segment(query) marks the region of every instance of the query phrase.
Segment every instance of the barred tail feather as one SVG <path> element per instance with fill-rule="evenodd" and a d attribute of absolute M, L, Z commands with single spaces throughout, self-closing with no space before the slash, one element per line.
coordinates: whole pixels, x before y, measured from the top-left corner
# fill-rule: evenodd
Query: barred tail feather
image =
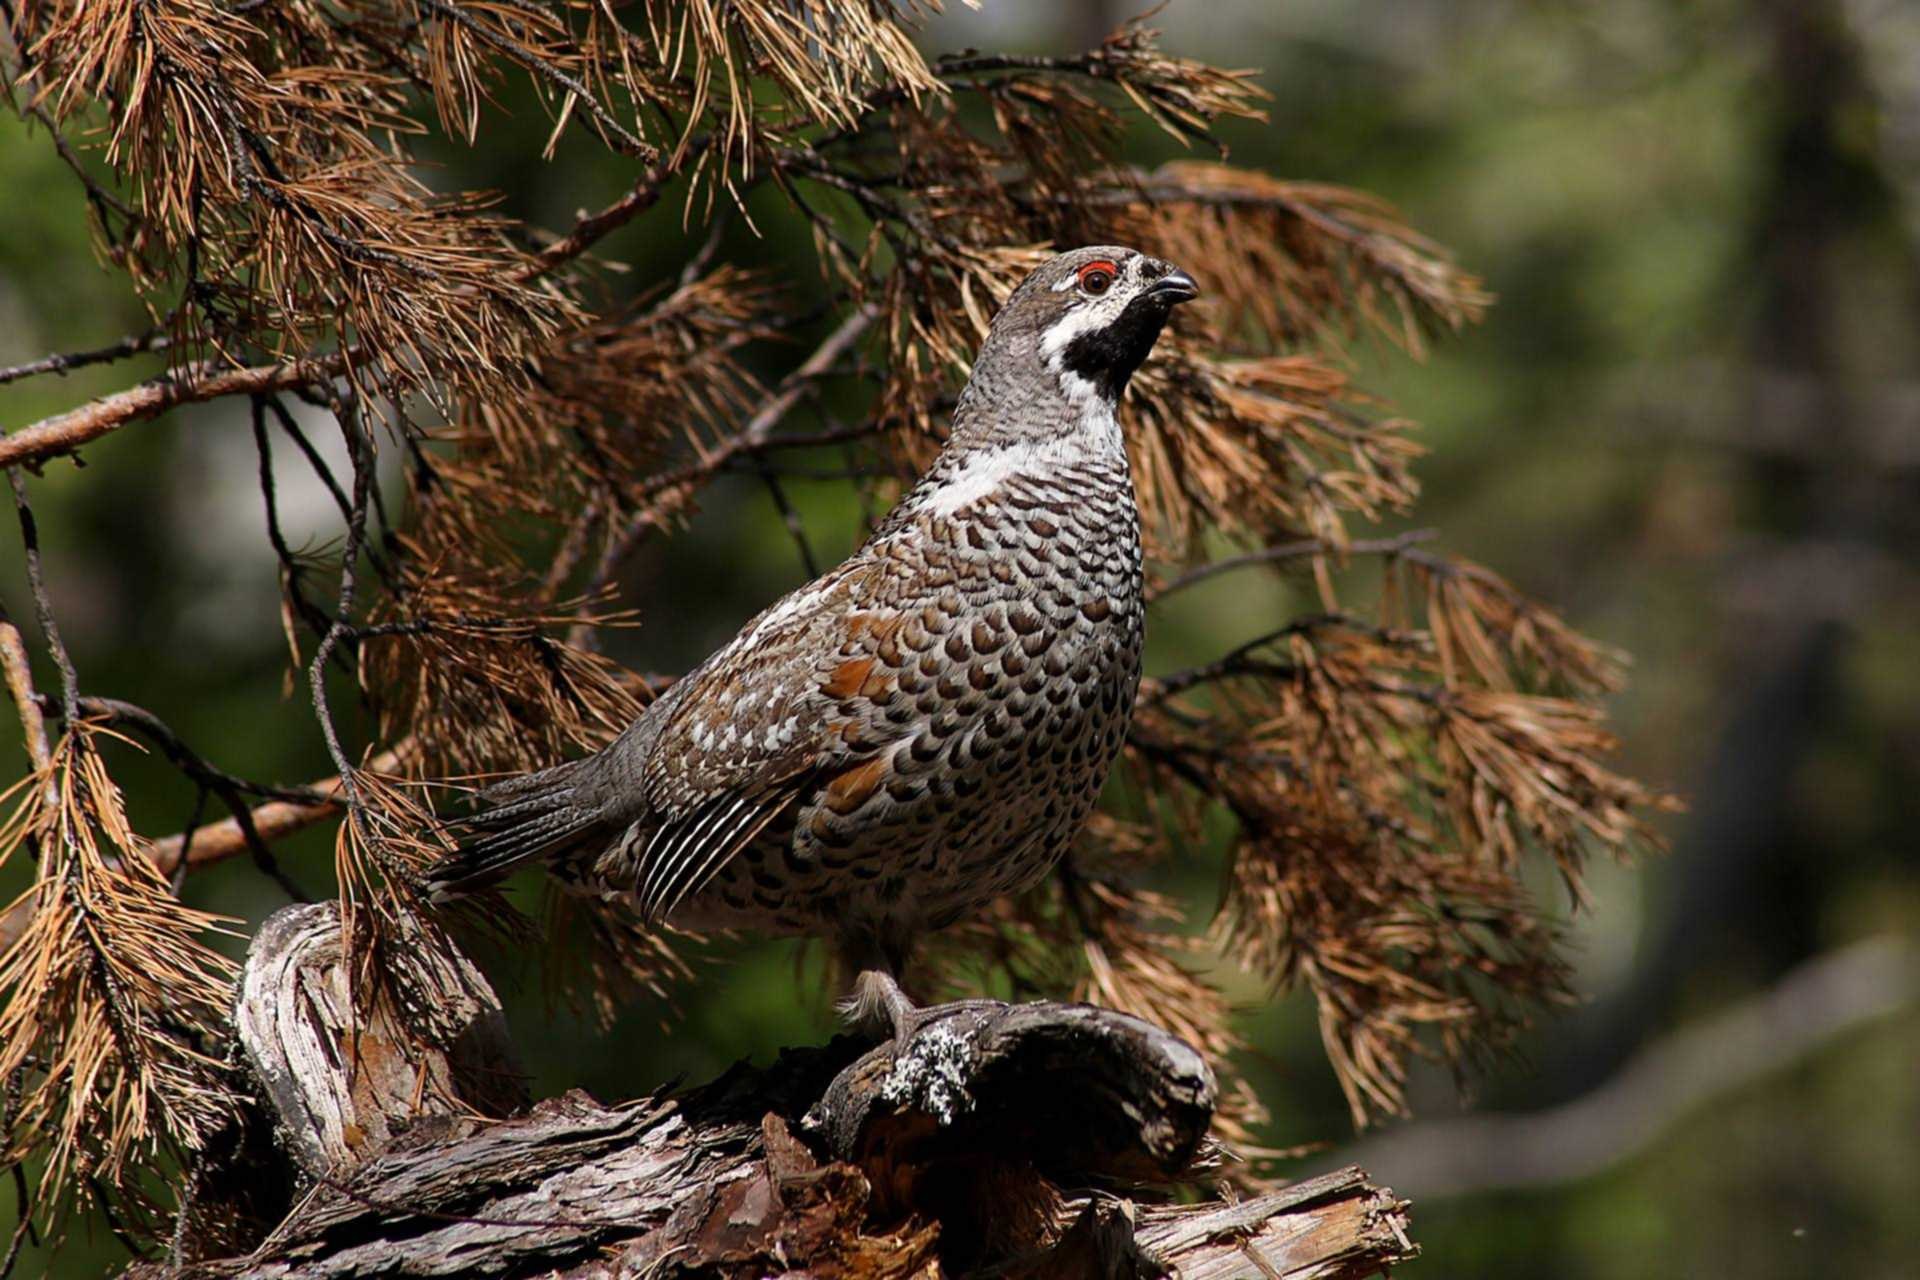
<path fill-rule="evenodd" d="M 480 794 L 480 810 L 456 825 L 478 835 L 428 872 L 427 885 L 432 901 L 437 903 L 457 899 L 505 878 L 520 866 L 536 859 L 552 859 L 592 839 L 604 838 L 608 825 L 603 807 L 583 783 L 581 767 L 591 761 L 580 761 L 512 780 Z"/>

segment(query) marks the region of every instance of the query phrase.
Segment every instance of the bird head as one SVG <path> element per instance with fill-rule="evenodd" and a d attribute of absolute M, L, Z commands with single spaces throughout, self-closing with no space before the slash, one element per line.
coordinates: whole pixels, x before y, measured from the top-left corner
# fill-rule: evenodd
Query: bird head
<path fill-rule="evenodd" d="M 1199 289 L 1191 276 L 1167 262 L 1123 246 L 1089 246 L 1059 254 L 1035 269 L 1015 290 L 994 319 L 983 359 L 997 346 L 1019 363 L 1036 362 L 1044 369 L 1043 383 L 1052 382 L 1070 402 L 1084 403 L 1090 396 L 1117 403 L 1129 380 L 1152 349 L 1174 306 L 1196 297 Z"/>

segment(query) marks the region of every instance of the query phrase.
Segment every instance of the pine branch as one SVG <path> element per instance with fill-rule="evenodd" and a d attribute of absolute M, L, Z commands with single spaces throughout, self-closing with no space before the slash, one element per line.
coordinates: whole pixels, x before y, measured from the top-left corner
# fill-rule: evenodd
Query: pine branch
<path fill-rule="evenodd" d="M 623 155 L 638 158 L 650 166 L 658 161 L 660 150 L 636 136 L 614 118 L 589 90 L 576 79 L 549 61 L 484 26 L 457 4 L 442 0 L 417 0 L 424 8 L 457 25 L 475 38 L 535 75 L 569 95 L 569 104 L 578 103 L 590 116 L 603 137 Z"/>
<path fill-rule="evenodd" d="M 40 420 L 0 439 L 0 468 L 33 467 L 76 449 L 125 426 L 157 416 L 178 405 L 208 401 L 234 395 L 254 395 L 289 390 L 322 382 L 341 373 L 349 365 L 346 357 L 336 354 L 289 362 L 225 370 L 196 366 L 162 376 L 129 390 L 102 397 L 70 411 Z"/>
<path fill-rule="evenodd" d="M 858 343 L 875 322 L 878 313 L 870 306 L 861 306 L 848 315 L 789 376 L 740 429 L 685 471 L 651 481 L 642 490 L 643 501 L 671 490 L 703 483 L 737 457 L 756 453 L 767 448 L 777 427 L 821 377 L 828 375 L 845 353 Z M 591 600 L 608 587 L 636 548 L 659 523 L 658 513 L 644 506 L 629 521 L 623 531 L 608 544 L 596 567 L 585 595 Z M 577 629 L 574 644 L 586 635 Z"/>
<path fill-rule="evenodd" d="M 218 768 L 188 747 L 173 729 L 152 712 L 123 700 L 84 696 L 76 702 L 79 714 L 107 726 L 129 728 L 148 740 L 204 794 L 210 792 L 226 806 L 257 868 L 282 888 L 296 903 L 312 900 L 282 871 L 253 819 L 244 795 L 266 796 L 289 804 L 312 805 L 325 802 L 317 792 L 268 786 L 241 779 Z M 194 832 L 190 827 L 183 840 L 183 856 Z"/>
<path fill-rule="evenodd" d="M 164 875 L 172 876 L 184 869 L 196 870 L 250 853 L 250 843 L 237 819 L 231 819 L 158 839 L 151 844 L 152 860 Z M 296 790 L 313 795 L 313 800 L 279 799 L 253 806 L 247 818 L 260 840 L 270 844 L 338 816 L 344 806 L 344 788 L 341 776 L 333 775 Z M 360 768 L 367 773 L 390 773 L 402 768 L 410 745 L 403 742 L 373 756 Z"/>
<path fill-rule="evenodd" d="M 1439 535 L 1437 529 L 1417 529 L 1389 538 L 1356 540 L 1340 545 L 1321 539 L 1300 539 L 1207 563 L 1190 570 L 1150 591 L 1149 599 L 1157 602 L 1218 575 L 1254 565 L 1275 564 L 1301 559 L 1323 556 L 1339 559 L 1352 555 L 1399 556 L 1414 546 L 1431 541 Z"/>

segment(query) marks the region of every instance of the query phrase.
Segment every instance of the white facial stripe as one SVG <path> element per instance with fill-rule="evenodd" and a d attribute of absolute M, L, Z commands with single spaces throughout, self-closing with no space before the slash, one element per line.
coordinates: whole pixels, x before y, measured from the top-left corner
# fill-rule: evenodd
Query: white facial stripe
<path fill-rule="evenodd" d="M 1072 341 L 1083 333 L 1104 326 L 1110 319 L 1109 308 L 1102 308 L 1092 303 L 1084 303 L 1071 310 L 1044 332 L 1040 345 L 1041 355 L 1051 363 Z"/>

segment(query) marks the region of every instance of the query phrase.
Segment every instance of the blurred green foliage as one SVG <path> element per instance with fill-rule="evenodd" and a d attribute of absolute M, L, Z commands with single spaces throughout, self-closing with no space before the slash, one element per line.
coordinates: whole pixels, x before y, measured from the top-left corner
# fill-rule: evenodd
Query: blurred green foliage
<path fill-rule="evenodd" d="M 1636 655 L 1636 681 L 1615 706 L 1628 770 L 1694 796 L 1670 858 L 1596 877 L 1594 909 L 1574 921 L 1585 1006 L 1545 1028 L 1527 1056 L 1477 1084 L 1478 1106 L 1530 1110 L 1574 1098 L 1670 1030 L 1760 991 L 1806 959 L 1873 933 L 1920 933 L 1920 665 L 1920 449 L 1912 441 L 1920 347 L 1920 26 L 1901 4 L 1850 0 L 1701 0 L 1185 3 L 1160 16 L 1174 50 L 1265 70 L 1272 124 L 1229 129 L 1235 159 L 1289 177 L 1345 183 L 1387 196 L 1488 281 L 1501 300 L 1489 323 L 1417 364 L 1368 348 L 1352 353 L 1369 384 L 1425 425 L 1423 525 L 1565 611 L 1579 628 Z M 1906 1275 L 1920 1244 L 1920 1019 L 1908 1012 L 1814 1047 L 1793 1068 L 1734 1088 L 1602 1175 L 1519 1193 L 1414 1199 L 1420 1275 Z M 276 584 L 240 408 L 218 406 L 130 427 L 32 482 L 59 617 L 87 690 L 148 705 L 210 759 L 247 776 L 295 782 L 330 772 L 303 694 L 284 695 Z M 681 1008 L 634 1007 L 605 1035 L 584 1018 L 546 1011 L 536 971 L 495 956 L 536 1091 L 627 1095 L 829 1033 L 817 955 L 787 943 L 720 948 Z M 0 364 L 106 343 L 146 323 L 119 278 L 93 260 L 81 194 L 40 131 L 0 118 Z M 684 535 L 649 547 L 625 583 L 644 625 L 609 646 L 637 670 L 683 670 L 803 574 L 787 534 L 757 486 L 727 482 Z M 544 117 L 528 110 L 494 119 L 478 149 L 442 148 L 439 183 L 501 189 L 513 211 L 556 226 L 625 185 L 616 160 L 570 142 L 543 164 Z M 1344 1141 L 1346 1111 L 1323 1060 L 1309 1001 L 1241 985 L 1252 1077 L 1273 1109 L 1272 1144 Z M 1150 671 L 1208 657 L 1302 606 L 1287 587 L 1239 578 L 1192 592 L 1151 624 Z M 1101 7 L 1064 5 L 1057 23 L 994 4 L 936 21 L 928 45 L 1066 49 Z M 152 371 L 152 358 L 0 388 L 0 427 L 10 430 Z M 762 191 L 724 249 L 811 290 L 810 253 L 774 195 Z M 128 749 L 112 761 L 142 832 L 177 831 L 193 798 L 172 771 Z M 608 242 L 635 290 L 676 268 L 687 248 L 678 208 L 663 207 Z M 850 547 L 860 514 L 842 482 L 791 483 L 823 560 Z M 255 923 L 281 902 L 265 879 L 236 864 L 190 881 L 188 900 Z M 316 895 L 329 891 L 329 835 L 311 832 L 281 846 L 281 861 Z M 62 1274 L 93 1275 L 121 1255 L 100 1224 L 61 1260 Z M 1165 887 L 1210 904 L 1219 869 L 1199 850 Z M 24 613 L 17 538 L 0 550 L 0 593 Z M 1416 1091 L 1425 1115 L 1453 1110 L 1452 1084 L 1437 1074 Z M 0 775 L 23 772 L 18 743 L 0 733 Z M 1164 159 L 1169 143 L 1141 132 L 1139 159 Z M 316 540 L 335 536 L 316 506 L 307 527 Z M 1183 263 L 1202 280 L 1231 262 Z"/>

